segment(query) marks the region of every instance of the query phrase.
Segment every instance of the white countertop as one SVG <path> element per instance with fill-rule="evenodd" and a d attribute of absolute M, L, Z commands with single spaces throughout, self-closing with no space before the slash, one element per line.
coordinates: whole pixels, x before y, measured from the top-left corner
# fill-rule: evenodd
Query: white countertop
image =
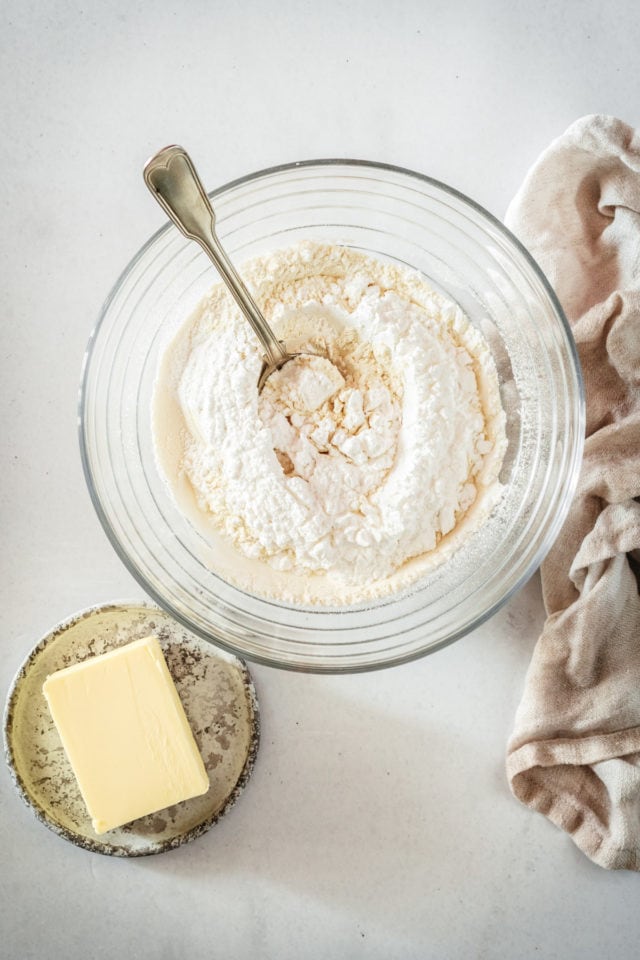
<path fill-rule="evenodd" d="M 0 30 L 2 218 L 2 465 L 0 482 L 2 654 L 0 685 L 5 693 L 16 668 L 43 632 L 66 615 L 99 601 L 143 595 L 111 549 L 91 506 L 81 471 L 76 432 L 76 397 L 83 351 L 101 304 L 124 264 L 163 219 L 140 179 L 145 157 L 167 142 L 181 142 L 192 152 L 208 188 L 273 163 L 327 156 L 375 159 L 405 166 L 448 181 L 501 217 L 528 166 L 551 139 L 582 113 L 607 112 L 639 125 L 638 2 L 493 2 L 340 0 L 260 2 L 34 2 L 7 0 Z M 498 615 L 471 636 L 420 662 L 374 674 L 327 679 L 253 667 L 263 718 L 263 741 L 252 781 L 236 806 L 208 835 L 169 854 L 126 862 L 83 852 L 44 829 L 17 797 L 4 764 L 0 772 L 0 951 L 8 958 L 275 958 L 617 958 L 637 957 L 639 877 L 607 873 L 591 864 L 559 830 L 512 799 L 504 774 L 504 751 L 530 656 L 544 616 L 536 577 Z"/>

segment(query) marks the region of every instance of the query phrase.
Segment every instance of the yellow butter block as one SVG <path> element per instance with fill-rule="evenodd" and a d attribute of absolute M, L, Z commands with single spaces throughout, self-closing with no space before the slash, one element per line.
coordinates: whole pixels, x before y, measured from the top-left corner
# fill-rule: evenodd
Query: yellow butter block
<path fill-rule="evenodd" d="M 209 787 L 208 777 L 183 708 L 157 639 L 151 635 L 49 675 L 43 686 L 43 691 L 96 832 L 100 834 L 176 803 L 205 793 Z"/>

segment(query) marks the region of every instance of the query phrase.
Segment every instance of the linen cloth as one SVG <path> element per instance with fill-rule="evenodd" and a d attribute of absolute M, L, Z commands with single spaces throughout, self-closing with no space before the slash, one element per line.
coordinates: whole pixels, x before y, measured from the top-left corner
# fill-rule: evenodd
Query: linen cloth
<path fill-rule="evenodd" d="M 562 303 L 577 343 L 585 383 L 587 419 L 584 458 L 576 494 L 568 518 L 541 571 L 547 619 L 535 649 L 507 751 L 507 773 L 513 795 L 569 833 L 579 848 L 601 867 L 640 870 L 640 599 L 638 589 L 640 550 L 640 204 L 640 134 L 616 118 L 596 115 L 579 119 L 543 153 L 526 178 L 507 213 L 506 222 L 542 267 Z"/>

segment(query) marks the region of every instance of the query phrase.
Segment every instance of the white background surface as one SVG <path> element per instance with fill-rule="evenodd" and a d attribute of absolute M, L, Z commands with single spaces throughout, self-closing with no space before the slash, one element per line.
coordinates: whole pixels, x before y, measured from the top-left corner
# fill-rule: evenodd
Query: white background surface
<path fill-rule="evenodd" d="M 130 257 L 163 220 L 140 179 L 143 160 L 166 142 L 181 142 L 192 152 L 208 188 L 274 163 L 329 155 L 398 163 L 447 181 L 501 216 L 531 162 L 575 117 L 592 112 L 614 113 L 636 126 L 640 121 L 638 2 L 337 2 L 137 2 L 85 3 L 5 1 L 0 10 L 0 77 L 2 456 L 0 491 L 2 541 L 0 686 L 5 693 L 16 668 L 42 633 L 67 614 L 98 601 L 142 595 L 107 543 L 84 488 L 76 436 L 76 395 L 84 347 L 105 295 Z M 476 633 L 428 659 L 381 673 L 344 678 L 301 676 L 254 668 L 263 717 L 263 742 L 253 778 L 236 808 L 205 837 L 168 855 L 128 863 L 85 853 L 45 830 L 17 798 L 4 765 L 0 772 L 0 953 L 9 958 L 385 958 L 629 958 L 638 956 L 640 877 L 602 872 L 583 857 L 565 835 L 512 799 L 504 775 L 504 748 L 543 614 L 537 577 L 502 612 Z"/>

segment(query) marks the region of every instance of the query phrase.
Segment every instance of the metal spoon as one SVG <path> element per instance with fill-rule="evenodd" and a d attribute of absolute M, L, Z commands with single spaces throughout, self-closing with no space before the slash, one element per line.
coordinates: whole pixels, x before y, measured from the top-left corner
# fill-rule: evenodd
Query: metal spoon
<path fill-rule="evenodd" d="M 262 390 L 268 376 L 301 352 L 291 350 L 277 338 L 225 252 L 215 232 L 215 215 L 209 199 L 190 157 L 180 145 L 170 145 L 161 150 L 146 162 L 143 173 L 145 181 L 150 191 L 172 220 L 186 237 L 196 241 L 211 259 L 244 315 L 251 325 L 265 350 L 264 362 L 258 381 L 258 391 Z"/>

